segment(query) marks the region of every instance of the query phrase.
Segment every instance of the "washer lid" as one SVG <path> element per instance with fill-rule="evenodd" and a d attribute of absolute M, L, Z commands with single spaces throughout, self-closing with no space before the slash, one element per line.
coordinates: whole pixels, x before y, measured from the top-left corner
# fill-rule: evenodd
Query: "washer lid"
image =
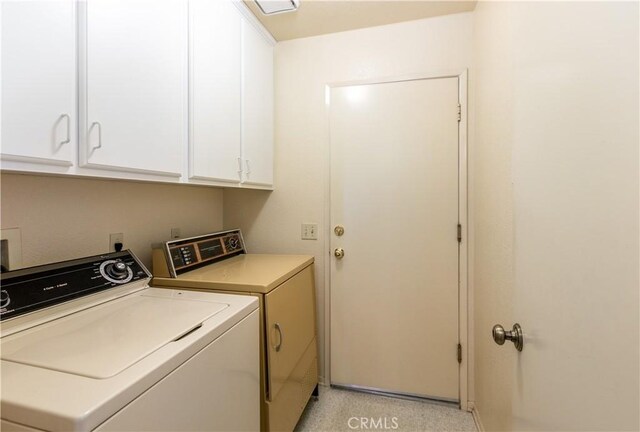
<path fill-rule="evenodd" d="M 196 328 L 204 321 L 228 307 L 225 303 L 157 296 L 147 294 L 129 296 L 94 307 L 33 328 L 5 338 L 2 342 L 1 359 L 8 361 L 99 379 L 112 377 L 158 349 Z"/>

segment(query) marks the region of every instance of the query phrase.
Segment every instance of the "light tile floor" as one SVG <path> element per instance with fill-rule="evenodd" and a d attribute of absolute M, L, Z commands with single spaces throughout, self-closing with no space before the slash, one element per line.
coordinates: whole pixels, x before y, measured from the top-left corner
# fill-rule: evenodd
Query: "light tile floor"
<path fill-rule="evenodd" d="M 295 430 L 297 432 L 307 431 L 311 432 L 370 431 L 453 431 L 476 432 L 476 428 L 471 414 L 449 405 L 419 401 L 407 400 L 320 386 L 320 400 L 310 400 Z"/>

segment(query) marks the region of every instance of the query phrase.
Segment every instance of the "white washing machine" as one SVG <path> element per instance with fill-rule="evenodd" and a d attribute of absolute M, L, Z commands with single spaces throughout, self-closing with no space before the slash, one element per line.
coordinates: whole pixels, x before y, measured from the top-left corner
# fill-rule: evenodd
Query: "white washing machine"
<path fill-rule="evenodd" d="M 150 274 L 130 251 L 114 253 L 10 272 L 1 275 L 0 322 L 1 381 L 0 386 L 1 430 L 6 431 L 16 430 L 79 431 L 144 431 L 231 430 L 256 431 L 260 428 L 259 316 L 257 298 L 201 292 L 149 288 Z"/>

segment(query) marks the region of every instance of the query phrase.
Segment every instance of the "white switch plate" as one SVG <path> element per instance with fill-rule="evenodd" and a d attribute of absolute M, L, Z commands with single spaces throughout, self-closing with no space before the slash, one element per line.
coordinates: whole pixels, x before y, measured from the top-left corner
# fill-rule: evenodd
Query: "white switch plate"
<path fill-rule="evenodd" d="M 114 252 L 115 250 L 114 244 L 117 243 L 121 243 L 124 245 L 123 240 L 124 236 L 123 233 L 113 233 L 109 235 L 109 251 Z M 123 248 L 124 251 L 124 246 Z"/>
<path fill-rule="evenodd" d="M 304 240 L 317 240 L 318 238 L 318 225 L 315 223 L 303 223 L 301 226 L 301 238 Z"/>
<path fill-rule="evenodd" d="M 171 231 L 171 239 L 179 239 L 181 236 L 181 229 L 179 228 L 172 228 Z"/>

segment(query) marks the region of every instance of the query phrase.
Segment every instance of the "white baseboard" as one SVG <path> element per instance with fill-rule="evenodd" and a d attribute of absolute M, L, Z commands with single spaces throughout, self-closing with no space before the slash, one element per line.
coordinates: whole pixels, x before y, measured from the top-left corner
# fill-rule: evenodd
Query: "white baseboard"
<path fill-rule="evenodd" d="M 478 432 L 484 432 L 485 430 L 483 426 L 481 421 L 480 416 L 475 406 L 471 403 L 469 404 L 474 406 L 471 409 L 472 415 Z"/>

